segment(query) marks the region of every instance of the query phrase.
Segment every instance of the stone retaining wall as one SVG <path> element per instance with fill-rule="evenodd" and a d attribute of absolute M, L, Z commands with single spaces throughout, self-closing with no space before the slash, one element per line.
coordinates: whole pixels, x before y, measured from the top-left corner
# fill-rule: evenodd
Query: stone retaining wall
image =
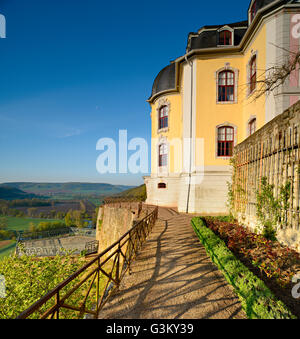
<path fill-rule="evenodd" d="M 119 206 L 119 205 L 114 206 L 113 204 L 111 205 L 106 205 L 102 206 L 99 210 L 98 219 L 97 225 L 96 238 L 99 242 L 99 253 L 103 252 L 115 242 L 123 235 L 133 227 L 133 223 L 134 219 L 138 217 L 138 207 L 134 205 L 134 208 L 128 208 L 131 206 L 123 205 Z"/>

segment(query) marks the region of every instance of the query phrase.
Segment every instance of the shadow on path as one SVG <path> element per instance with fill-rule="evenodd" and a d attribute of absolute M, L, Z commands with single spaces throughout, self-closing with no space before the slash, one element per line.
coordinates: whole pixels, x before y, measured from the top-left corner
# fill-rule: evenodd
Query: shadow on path
<path fill-rule="evenodd" d="M 192 217 L 185 215 L 179 214 L 173 210 L 160 208 L 159 213 L 159 219 L 147 241 L 132 266 L 132 274 L 125 277 L 119 289 L 100 314 L 100 318 L 121 319 L 178 319 L 183 318 L 192 319 L 215 318 L 246 318 L 241 308 L 240 302 L 221 274 L 210 260 L 195 234 L 190 223 Z"/>

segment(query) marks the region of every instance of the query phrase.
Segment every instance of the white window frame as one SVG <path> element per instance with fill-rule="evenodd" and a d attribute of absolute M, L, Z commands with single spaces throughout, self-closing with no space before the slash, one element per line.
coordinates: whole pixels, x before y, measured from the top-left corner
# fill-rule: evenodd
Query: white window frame
<path fill-rule="evenodd" d="M 218 30 L 217 33 L 219 34 L 224 31 L 228 31 L 231 32 L 231 44 L 229 45 L 224 45 L 218 44 L 218 47 L 229 47 L 234 46 L 234 29 L 228 26 L 224 26 Z M 219 38 L 218 36 L 218 40 L 219 42 Z"/>
<path fill-rule="evenodd" d="M 225 66 L 225 67 L 219 69 L 215 72 L 216 90 L 216 104 L 224 105 L 233 104 L 237 104 L 238 102 L 238 84 L 239 74 L 239 70 L 230 66 L 230 63 L 226 63 Z M 232 101 L 219 101 L 219 74 L 225 71 L 232 71 L 234 74 L 234 100 Z"/>
<path fill-rule="evenodd" d="M 257 116 L 255 115 L 251 115 L 247 122 L 247 137 L 248 137 L 252 135 L 257 131 Z M 250 123 L 254 120 L 256 120 L 256 129 L 254 133 L 252 134 L 250 134 Z"/>
<path fill-rule="evenodd" d="M 258 72 L 257 74 L 258 66 L 258 53 L 257 49 L 256 51 L 251 50 L 251 55 L 248 61 L 247 66 L 247 78 L 246 82 L 247 86 L 247 94 L 246 96 L 247 98 L 257 91 L 257 86 Z M 251 91 L 251 63 L 254 57 L 256 57 L 256 85 L 255 89 Z"/>
<path fill-rule="evenodd" d="M 157 170 L 158 176 L 168 176 L 169 172 L 170 156 L 170 146 L 168 141 L 166 137 L 164 136 L 160 138 L 158 143 L 157 146 Z M 159 165 L 160 151 L 160 146 L 164 144 L 167 148 L 167 165 L 165 166 L 161 166 Z"/>
<path fill-rule="evenodd" d="M 170 125 L 170 119 L 171 105 L 170 101 L 166 98 L 163 98 L 158 101 L 156 112 L 157 110 L 157 133 L 164 133 L 169 131 Z M 165 105 L 168 109 L 168 127 L 167 127 L 160 129 L 159 127 L 160 115 L 160 111 L 162 107 L 164 107 Z"/>
<path fill-rule="evenodd" d="M 219 135 L 218 133 L 220 128 L 227 127 L 232 127 L 234 131 L 234 143 L 233 141 L 234 147 L 237 145 L 237 133 L 238 129 L 237 126 L 229 122 L 225 122 L 221 124 L 216 126 L 215 129 L 215 157 L 216 159 L 227 160 L 231 159 L 234 156 L 225 156 L 227 157 L 222 156 L 218 156 L 218 147 Z"/>

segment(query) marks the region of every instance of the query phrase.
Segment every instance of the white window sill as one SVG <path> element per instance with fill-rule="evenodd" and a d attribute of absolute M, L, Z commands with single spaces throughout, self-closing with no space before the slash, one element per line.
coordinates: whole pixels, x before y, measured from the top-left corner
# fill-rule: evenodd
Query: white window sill
<path fill-rule="evenodd" d="M 222 47 L 221 48 L 223 47 L 224 48 L 228 47 L 226 48 L 231 47 L 235 46 L 232 44 L 231 44 L 229 45 L 217 45 L 218 48 Z"/>
<path fill-rule="evenodd" d="M 218 101 L 215 103 L 222 105 L 237 104 L 237 101 Z"/>
<path fill-rule="evenodd" d="M 162 176 L 168 175 L 168 166 L 160 166 L 162 167 L 158 167 L 158 175 L 164 175 Z"/>
<path fill-rule="evenodd" d="M 216 159 L 219 160 L 229 160 L 233 158 L 233 156 L 227 156 L 229 157 L 221 156 L 216 156 Z"/>
<path fill-rule="evenodd" d="M 159 134 L 160 133 L 164 133 L 169 132 L 169 127 L 161 129 L 160 129 L 156 132 Z"/>

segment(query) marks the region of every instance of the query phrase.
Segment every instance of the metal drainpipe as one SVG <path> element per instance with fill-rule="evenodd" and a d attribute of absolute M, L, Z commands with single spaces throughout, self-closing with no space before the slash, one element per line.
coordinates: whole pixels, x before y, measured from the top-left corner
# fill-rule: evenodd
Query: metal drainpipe
<path fill-rule="evenodd" d="M 190 150 L 189 169 L 189 174 L 188 172 L 189 177 L 188 190 L 187 201 L 186 212 L 188 215 L 189 211 L 189 207 L 191 188 L 191 182 L 192 162 L 192 142 L 193 132 L 192 134 L 193 126 L 193 81 L 193 62 L 189 61 L 188 60 L 186 55 L 185 54 L 185 59 L 187 63 L 191 66 L 191 96 L 190 115 Z"/>

